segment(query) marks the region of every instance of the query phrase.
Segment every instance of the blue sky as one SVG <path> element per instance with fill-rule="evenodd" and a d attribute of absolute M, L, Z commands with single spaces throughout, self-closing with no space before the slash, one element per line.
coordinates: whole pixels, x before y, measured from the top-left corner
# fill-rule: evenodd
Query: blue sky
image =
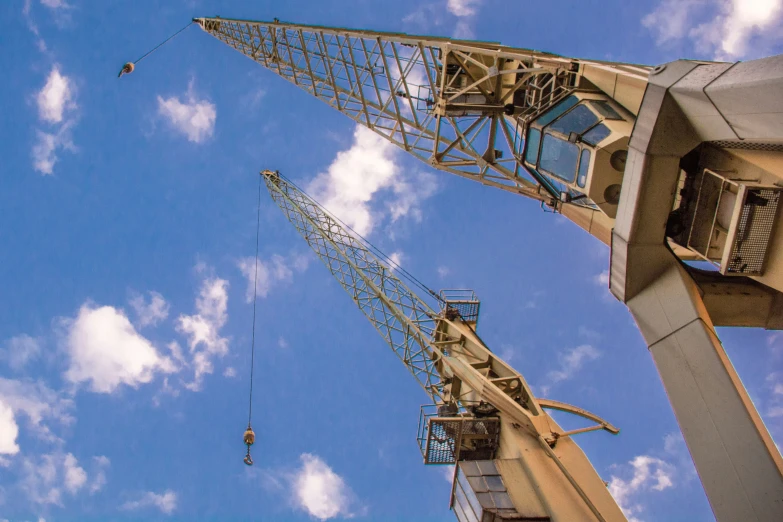
<path fill-rule="evenodd" d="M 741 59 L 781 52 L 781 0 L 606 1 L 517 3 L 488 0 L 288 2 L 180 0 L 154 1 L 21 0 L 2 3 L 0 118 L 0 396 L 0 521 L 164 520 L 451 520 L 444 468 L 423 466 L 414 440 L 419 407 L 427 398 L 264 192 L 262 202 L 256 382 L 254 468 L 242 464 L 252 312 L 247 274 L 253 263 L 258 171 L 270 167 L 300 182 L 432 288 L 473 287 L 482 300 L 481 336 L 543 395 L 593 410 L 621 428 L 621 435 L 586 434 L 578 440 L 629 516 L 641 521 L 713 519 L 650 356 L 628 312 L 605 289 L 608 249 L 567 221 L 542 212 L 533 202 L 429 169 L 355 126 L 346 118 L 193 27 L 139 65 L 133 75 L 116 80 L 118 70 L 198 15 L 267 19 L 493 40 L 570 55 L 654 64 L 681 57 Z M 783 336 L 758 330 L 722 330 L 718 333 L 776 441 L 783 441 Z"/>

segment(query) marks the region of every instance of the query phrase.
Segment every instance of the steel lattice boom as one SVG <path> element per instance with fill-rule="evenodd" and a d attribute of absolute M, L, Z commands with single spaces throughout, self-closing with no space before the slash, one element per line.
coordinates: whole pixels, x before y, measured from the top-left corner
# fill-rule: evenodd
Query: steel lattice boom
<path fill-rule="evenodd" d="M 313 200 L 275 172 L 264 171 L 262 175 L 272 198 L 345 290 L 435 402 L 440 395 L 440 376 L 436 369 L 429 343 L 435 330 L 437 313 L 402 283 L 398 277 L 363 244 Z"/>
<path fill-rule="evenodd" d="M 439 169 L 547 202 L 558 197 L 560 189 L 551 180 L 525 168 L 521 161 L 524 127 L 529 118 L 566 96 L 576 87 L 580 63 L 605 68 L 627 67 L 629 74 L 639 74 L 641 69 L 630 66 L 580 61 L 541 52 L 506 47 L 499 44 L 366 31 L 282 23 L 209 18 L 196 18 L 204 30 L 363 125 L 380 134 L 409 153 Z"/>

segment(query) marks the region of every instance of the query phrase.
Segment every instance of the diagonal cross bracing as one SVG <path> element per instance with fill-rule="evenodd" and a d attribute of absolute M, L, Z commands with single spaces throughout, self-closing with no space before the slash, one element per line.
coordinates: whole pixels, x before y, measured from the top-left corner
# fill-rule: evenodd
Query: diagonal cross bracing
<path fill-rule="evenodd" d="M 386 33 L 283 23 L 207 18 L 198 18 L 197 22 L 207 32 L 361 124 L 371 129 L 412 155 L 436 168 L 545 202 L 559 195 L 552 183 L 524 168 L 521 157 L 525 119 L 571 92 L 575 74 L 572 59 L 525 49 L 515 49 L 492 43 L 453 40 L 446 38 L 412 36 L 402 33 Z M 508 116 L 508 106 L 516 106 L 512 111 L 525 117 Z"/>
<path fill-rule="evenodd" d="M 296 187 L 276 173 L 264 171 L 262 175 L 272 198 L 292 224 L 330 271 L 432 399 L 437 404 L 441 385 L 440 376 L 436 368 L 436 352 L 430 345 L 436 326 L 437 313 L 421 300 L 396 277 L 393 272 L 319 205 Z"/>

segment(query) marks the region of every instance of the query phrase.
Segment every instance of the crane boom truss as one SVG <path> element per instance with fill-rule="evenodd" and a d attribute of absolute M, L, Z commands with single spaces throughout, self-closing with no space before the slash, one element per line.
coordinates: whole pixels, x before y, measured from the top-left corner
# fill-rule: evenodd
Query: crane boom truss
<path fill-rule="evenodd" d="M 316 202 L 276 172 L 264 171 L 262 175 L 272 198 L 288 219 L 349 295 L 432 399 L 437 403 L 442 389 L 440 378 L 429 343 L 435 330 L 437 313 L 408 288 L 402 281 L 361 242 L 344 228 L 338 220 L 329 214 Z"/>
<path fill-rule="evenodd" d="M 573 90 L 576 71 L 570 58 L 530 50 L 509 48 L 495 43 L 479 42 L 283 23 L 197 17 L 196 22 L 210 34 L 402 148 L 409 153 L 439 169 L 542 201 L 558 197 L 559 191 L 550 180 L 527 170 L 522 163 L 522 130 L 527 119 L 559 100 Z M 504 116 L 511 105 L 516 119 Z"/>

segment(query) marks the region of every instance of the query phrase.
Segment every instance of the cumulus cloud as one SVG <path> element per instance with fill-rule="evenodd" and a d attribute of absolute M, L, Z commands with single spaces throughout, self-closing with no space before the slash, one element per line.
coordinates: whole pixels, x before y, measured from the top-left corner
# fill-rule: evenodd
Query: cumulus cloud
<path fill-rule="evenodd" d="M 202 143 L 213 136 L 216 117 L 216 106 L 207 99 L 198 98 L 194 89 L 194 82 L 190 81 L 187 91 L 183 97 L 173 96 L 169 98 L 157 97 L 158 105 L 158 113 L 170 123 L 172 127 L 186 136 L 189 141 L 196 143 Z"/>
<path fill-rule="evenodd" d="M 554 385 L 564 381 L 569 380 L 583 367 L 585 363 L 596 359 L 600 357 L 600 352 L 591 345 L 584 344 L 558 354 L 559 368 L 556 370 L 548 372 L 546 376 L 547 383 L 540 387 L 542 394 L 546 395 Z"/>
<path fill-rule="evenodd" d="M 54 167 L 58 160 L 58 151 L 63 150 L 73 152 L 77 150 L 72 140 L 71 135 L 72 128 L 75 123 L 74 112 L 78 107 L 76 101 L 74 83 L 72 79 L 62 73 L 59 65 L 54 64 L 43 87 L 36 93 L 35 98 L 38 111 L 39 120 L 48 126 L 48 130 L 36 129 L 36 137 L 31 150 L 31 156 L 34 170 L 46 175 L 53 174 Z M 31 29 L 37 35 L 37 29 L 30 20 Z M 39 45 L 46 46 L 41 39 Z M 29 6 L 25 6 L 28 12 L 29 19 Z"/>
<path fill-rule="evenodd" d="M 37 458 L 25 458 L 22 462 L 21 468 L 22 479 L 20 483 L 22 489 L 33 503 L 45 505 L 50 504 L 62 506 L 65 492 L 73 497 L 84 488 L 88 481 L 88 473 L 80 466 L 76 457 L 70 453 L 53 453 L 41 455 Z"/>
<path fill-rule="evenodd" d="M 306 189 L 311 196 L 359 234 L 368 236 L 384 215 L 388 215 L 393 222 L 405 216 L 420 222 L 422 216 L 420 206 L 423 200 L 432 195 L 437 187 L 434 176 L 428 173 L 403 174 L 397 163 L 397 149 L 383 137 L 358 124 L 354 132 L 352 145 L 348 150 L 340 151 L 325 172 L 319 174 L 308 185 Z M 371 204 L 375 196 L 387 190 L 391 195 L 380 208 L 374 208 Z"/>
<path fill-rule="evenodd" d="M 160 355 L 150 341 L 138 333 L 122 310 L 109 306 L 95 307 L 88 303 L 83 305 L 74 319 L 62 319 L 64 329 L 63 344 L 69 358 L 69 366 L 64 375 L 65 379 L 74 384 L 89 383 L 91 391 L 101 393 L 112 393 L 122 384 L 134 387 L 150 382 L 157 373 L 173 373 L 176 369 L 170 358 Z"/>
<path fill-rule="evenodd" d="M 120 507 L 124 510 L 135 510 L 153 507 L 157 508 L 163 513 L 168 515 L 174 512 L 177 506 L 177 494 L 171 490 L 167 490 L 161 493 L 156 493 L 151 491 L 145 492 L 136 500 L 127 502 Z"/>
<path fill-rule="evenodd" d="M 52 9 L 56 9 L 67 8 L 71 6 L 63 0 L 40 0 L 42 5 Z"/>
<path fill-rule="evenodd" d="M 50 389 L 42 382 L 37 382 L 29 380 L 13 380 L 0 377 L 0 400 L 5 405 L 4 412 L 1 432 L 9 438 L 13 433 L 17 433 L 14 428 L 18 423 L 20 418 L 25 418 L 27 427 L 35 437 L 48 442 L 53 442 L 61 440 L 53 432 L 50 426 L 52 422 L 62 425 L 67 425 L 75 421 L 70 413 L 73 408 L 73 401 Z M 8 409 L 12 412 L 12 417 L 7 413 Z"/>
<path fill-rule="evenodd" d="M 605 270 L 600 273 L 594 276 L 593 277 L 593 282 L 598 285 L 608 287 L 609 283 L 610 276 L 608 270 Z"/>
<path fill-rule="evenodd" d="M 142 328 L 149 326 L 155 326 L 167 318 L 169 311 L 169 305 L 160 293 L 151 291 L 149 293 L 150 299 L 148 303 L 142 295 L 136 295 L 131 298 L 130 303 L 136 314 L 137 318 L 137 327 Z"/>
<path fill-rule="evenodd" d="M 619 473 L 627 478 L 612 475 L 608 487 L 610 492 L 630 522 L 641 522 L 637 517 L 644 509 L 636 498 L 638 494 L 648 491 L 662 491 L 674 486 L 677 474 L 675 466 L 661 459 L 647 455 L 640 455 L 628 462 Z"/>
<path fill-rule="evenodd" d="M 187 337 L 194 371 L 194 381 L 186 386 L 193 391 L 199 390 L 204 375 L 213 373 L 212 359 L 216 356 L 223 357 L 228 351 L 228 339 L 220 336 L 220 331 L 227 321 L 228 281 L 218 278 L 207 278 L 203 281 L 199 295 L 196 300 L 196 313 L 192 315 L 180 315 L 177 321 L 177 330 Z"/>
<path fill-rule="evenodd" d="M 688 39 L 699 52 L 712 54 L 713 58 L 719 60 L 733 60 L 753 57 L 756 52 L 763 52 L 764 45 L 751 45 L 755 42 L 762 44 L 777 40 L 780 33 L 783 16 L 783 0 L 663 0 L 656 9 L 642 19 L 642 23 L 656 35 L 657 44 L 664 45 L 680 40 Z"/>
<path fill-rule="evenodd" d="M 267 260 L 257 259 L 250 257 L 240 259 L 237 264 L 239 269 L 247 280 L 246 302 L 251 303 L 253 299 L 253 284 L 256 280 L 256 289 L 259 297 L 266 298 L 273 287 L 281 283 L 291 283 L 294 271 L 299 272 L 305 271 L 309 263 L 308 257 L 304 256 L 294 255 L 287 257 L 275 254 Z"/>
<path fill-rule="evenodd" d="M 22 334 L 11 338 L 4 343 L 4 347 L 0 352 L 0 359 L 6 360 L 11 369 L 17 371 L 22 370 L 29 362 L 38 358 L 41 353 L 41 340 L 25 334 Z"/>
<path fill-rule="evenodd" d="M 235 368 L 231 367 L 226 367 L 223 373 L 223 376 L 228 378 L 232 378 L 236 377 L 237 373 Z"/>
<path fill-rule="evenodd" d="M 58 65 L 54 65 L 43 88 L 38 93 L 36 99 L 40 119 L 45 122 L 52 123 L 61 123 L 64 117 L 67 112 L 76 108 L 76 104 L 73 91 L 72 80 L 61 73 Z"/>
<path fill-rule="evenodd" d="M 59 159 L 58 154 L 58 150 L 66 150 L 72 152 L 76 152 L 76 148 L 71 137 L 71 123 L 67 123 L 62 125 L 58 131 L 54 132 L 45 132 L 40 130 L 36 130 L 36 140 L 32 147 L 31 154 L 34 170 L 42 174 L 47 175 L 53 174 L 55 165 Z"/>
<path fill-rule="evenodd" d="M 102 455 L 93 457 L 93 466 L 94 470 L 93 474 L 93 478 L 90 482 L 89 489 L 89 494 L 95 494 L 103 488 L 107 482 L 106 471 L 110 465 L 110 459 L 107 457 Z"/>
<path fill-rule="evenodd" d="M 292 480 L 293 494 L 296 505 L 310 515 L 320 520 L 326 520 L 340 516 L 347 517 L 351 516 L 350 508 L 352 492 L 343 479 L 338 475 L 322 460 L 317 456 L 307 453 L 300 456 L 302 466 L 296 472 Z"/>
<path fill-rule="evenodd" d="M 0 396 L 0 455 L 14 455 L 19 452 L 19 447 L 16 441 L 18 436 L 19 430 L 15 420 L 14 413 L 10 405 L 6 404 Z"/>
<path fill-rule="evenodd" d="M 476 15 L 476 9 L 482 0 L 447 0 L 447 9 L 454 15 L 458 17 L 468 17 Z"/>

